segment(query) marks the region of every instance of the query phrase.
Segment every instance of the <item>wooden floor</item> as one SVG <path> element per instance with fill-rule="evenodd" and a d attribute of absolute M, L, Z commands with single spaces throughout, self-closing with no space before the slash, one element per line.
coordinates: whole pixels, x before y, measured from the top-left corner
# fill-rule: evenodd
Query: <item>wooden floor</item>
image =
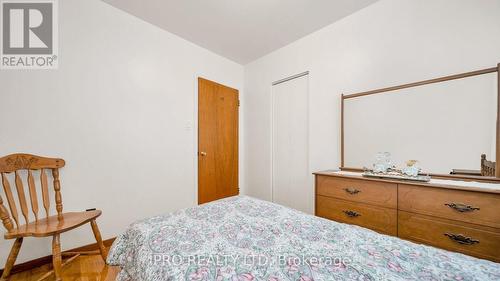
<path fill-rule="evenodd" d="M 62 279 L 65 281 L 114 281 L 119 271 L 118 267 L 107 266 L 99 255 L 93 255 L 91 256 L 81 256 L 71 263 L 64 267 L 62 272 L 63 274 Z M 24 272 L 22 272 L 12 275 L 10 281 L 16 281 L 20 280 L 27 281 L 34 281 L 50 270 L 53 267 L 49 264 L 35 269 Z M 45 280 L 48 281 L 54 281 L 55 279 L 53 275 Z"/>

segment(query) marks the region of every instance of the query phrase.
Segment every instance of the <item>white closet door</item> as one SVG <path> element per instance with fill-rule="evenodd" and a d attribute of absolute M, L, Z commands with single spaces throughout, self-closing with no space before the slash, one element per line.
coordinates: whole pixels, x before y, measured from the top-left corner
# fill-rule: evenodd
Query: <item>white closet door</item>
<path fill-rule="evenodd" d="M 308 116 L 308 74 L 273 86 L 273 166 L 273 201 L 279 204 L 312 214 L 314 211 L 314 195 L 312 181 L 312 176 L 309 170 L 309 152 L 308 145 L 309 141 Z"/>

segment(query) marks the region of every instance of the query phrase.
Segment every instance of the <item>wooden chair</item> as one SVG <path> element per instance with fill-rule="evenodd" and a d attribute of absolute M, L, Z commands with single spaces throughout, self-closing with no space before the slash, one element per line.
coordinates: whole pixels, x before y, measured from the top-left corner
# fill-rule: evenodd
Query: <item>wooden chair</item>
<path fill-rule="evenodd" d="M 13 154 L 0 158 L 0 170 L 5 197 L 9 205 L 10 215 L 3 203 L 2 196 L 0 196 L 0 219 L 7 231 L 4 235 L 5 239 L 15 239 L 0 280 L 8 280 L 22 244 L 24 237 L 52 237 L 53 270 L 43 276 L 38 280 L 43 280 L 54 273 L 57 281 L 61 280 L 61 268 L 75 259 L 81 254 L 100 254 L 105 261 L 107 254 L 96 221 L 101 214 L 100 210 L 81 212 L 73 212 L 63 213 L 63 209 L 59 176 L 59 168 L 63 168 L 66 162 L 62 159 L 48 158 L 25 154 Z M 62 258 L 60 240 L 60 234 L 78 227 L 86 223 L 90 223 L 100 251 L 81 253 L 64 253 L 72 256 L 62 264 Z M 50 169 L 52 174 L 55 197 L 55 207 L 57 215 L 49 216 L 50 205 L 47 173 Z M 41 196 L 45 218 L 39 217 L 39 207 L 34 171 L 38 171 L 40 182 Z M 18 201 L 25 224 L 22 225 L 8 176 L 11 172 L 14 179 Z M 21 173 L 27 173 L 27 183 L 32 215 L 30 215 L 22 179 Z M 30 216 L 34 219 L 31 223 Z"/>
<path fill-rule="evenodd" d="M 484 176 L 489 176 L 493 177 L 495 176 L 496 164 L 495 162 L 489 161 L 486 159 L 486 155 L 482 153 L 481 158 L 481 175 Z"/>

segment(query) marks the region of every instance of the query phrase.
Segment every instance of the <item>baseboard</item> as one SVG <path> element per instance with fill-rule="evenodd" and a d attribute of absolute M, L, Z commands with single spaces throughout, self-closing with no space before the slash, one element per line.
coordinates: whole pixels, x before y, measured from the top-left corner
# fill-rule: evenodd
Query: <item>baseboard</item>
<path fill-rule="evenodd" d="M 42 266 L 46 264 L 52 263 L 52 255 L 42 257 L 16 265 L 12 268 L 11 273 L 12 274 L 29 270 Z M 63 252 L 78 252 L 98 250 L 99 249 L 97 243 L 92 243 L 94 244 L 90 244 L 76 248 L 65 251 Z M 102 241 L 106 247 L 110 247 L 114 241 L 116 237 Z M 3 272 L 3 267 L 0 271 L 0 277 Z"/>

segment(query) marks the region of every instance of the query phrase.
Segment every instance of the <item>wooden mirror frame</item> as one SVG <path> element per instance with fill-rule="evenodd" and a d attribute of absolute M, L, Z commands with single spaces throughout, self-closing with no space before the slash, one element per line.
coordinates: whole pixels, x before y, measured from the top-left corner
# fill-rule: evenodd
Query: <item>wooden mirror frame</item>
<path fill-rule="evenodd" d="M 362 92 L 346 95 L 342 94 L 341 99 L 341 170 L 350 171 L 361 171 L 361 168 L 349 167 L 344 167 L 344 103 L 346 99 L 356 98 L 371 95 L 385 93 L 398 90 L 415 87 L 448 81 L 497 72 L 497 81 L 498 79 L 497 89 L 498 93 L 497 98 L 496 137 L 495 177 L 476 176 L 458 175 L 430 174 L 433 178 L 450 178 L 470 180 L 476 180 L 500 182 L 500 63 L 495 67 L 488 68 L 470 72 L 463 73 L 447 76 L 416 82 Z M 479 155 L 478 156 L 478 162 L 479 160 Z"/>

